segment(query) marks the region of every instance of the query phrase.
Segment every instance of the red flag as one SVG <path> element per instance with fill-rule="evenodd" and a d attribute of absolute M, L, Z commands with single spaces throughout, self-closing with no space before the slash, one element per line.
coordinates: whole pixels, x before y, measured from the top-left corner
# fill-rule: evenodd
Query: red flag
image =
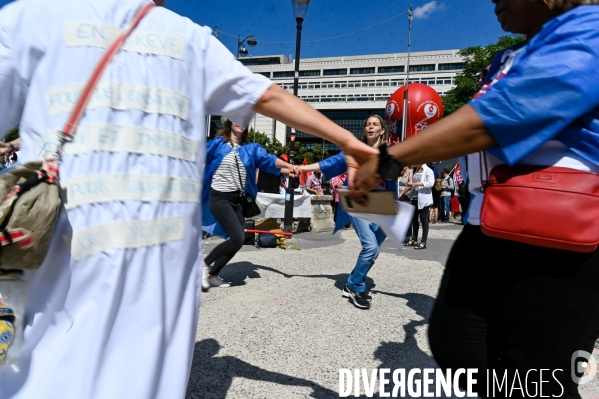
<path fill-rule="evenodd" d="M 455 168 L 454 175 L 454 185 L 455 191 L 453 191 L 457 194 L 460 183 L 462 183 L 464 179 L 461 173 L 461 170 L 460 163 L 458 162 Z"/>
<path fill-rule="evenodd" d="M 310 176 L 312 172 L 302 172 L 300 176 L 300 186 L 305 186 L 307 179 Z M 304 158 L 302 165 L 308 165 L 307 160 L 308 159 Z"/>

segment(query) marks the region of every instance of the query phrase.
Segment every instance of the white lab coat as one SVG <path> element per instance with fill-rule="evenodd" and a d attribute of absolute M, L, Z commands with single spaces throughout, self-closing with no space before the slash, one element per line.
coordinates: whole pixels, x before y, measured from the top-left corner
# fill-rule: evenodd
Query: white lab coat
<path fill-rule="evenodd" d="M 60 170 L 61 181 L 67 189 L 67 210 L 61 212 L 47 259 L 39 270 L 26 273 L 30 284 L 21 361 L 13 366 L 0 368 L 0 398 L 114 399 L 119 398 L 184 398 L 195 340 L 201 289 L 201 229 L 200 188 L 204 159 L 205 114 L 219 114 L 246 126 L 253 115 L 252 107 L 272 82 L 245 69 L 207 29 L 164 8 L 156 8 L 142 21 L 125 49 L 118 53 L 104 75 L 82 120 L 76 141 L 68 146 Z M 147 0 L 19 0 L 0 9 L 0 133 L 19 125 L 22 140 L 20 163 L 40 159 L 40 151 L 55 141 L 53 132 L 61 128 L 82 84 L 86 81 L 116 26 L 124 29 Z"/>

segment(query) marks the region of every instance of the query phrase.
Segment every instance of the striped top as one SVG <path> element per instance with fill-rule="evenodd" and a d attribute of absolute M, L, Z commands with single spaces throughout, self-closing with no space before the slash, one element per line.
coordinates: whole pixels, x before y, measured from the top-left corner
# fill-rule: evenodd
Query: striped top
<path fill-rule="evenodd" d="M 220 192 L 225 192 L 244 191 L 246 183 L 246 171 L 237 151 L 240 146 L 233 143 L 227 143 L 232 146 L 232 151 L 224 157 L 221 163 L 215 173 L 211 184 L 211 188 Z M 241 175 L 241 183 L 240 179 L 239 175 Z"/>

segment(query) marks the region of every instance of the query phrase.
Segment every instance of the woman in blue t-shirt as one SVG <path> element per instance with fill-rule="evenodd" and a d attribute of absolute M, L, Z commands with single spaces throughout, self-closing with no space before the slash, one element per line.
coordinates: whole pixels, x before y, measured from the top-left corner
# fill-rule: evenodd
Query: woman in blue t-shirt
<path fill-rule="evenodd" d="M 401 164 L 416 164 L 468 154 L 469 189 L 472 195 L 464 229 L 451 250 L 430 322 L 429 335 L 431 349 L 441 369 L 478 368 L 478 383 L 474 389 L 482 398 L 493 394 L 497 397 L 532 396 L 541 389 L 541 396 L 580 398 L 577 389 L 584 369 L 583 360 L 587 362 L 599 333 L 599 250 L 589 253 L 540 246 L 484 235 L 480 227 L 480 212 L 484 194 L 481 190 L 482 183 L 496 164 L 521 164 L 562 167 L 599 174 L 599 80 L 596 73 L 599 59 L 599 0 L 493 0 L 497 17 L 504 30 L 526 36 L 526 42 L 497 54 L 493 61 L 481 90 L 469 104 L 427 128 L 426 133 L 417 135 L 389 149 L 389 153 Z M 362 166 L 354 181 L 353 200 L 363 202 L 364 192 L 380 182 L 375 175 L 378 160 L 371 160 Z M 501 382 L 506 376 L 508 388 L 489 390 L 485 383 L 490 368 Z M 552 195 L 548 192 L 542 196 L 521 198 L 522 204 L 531 204 L 538 209 Z M 564 229 L 549 212 L 542 222 L 555 232 Z M 511 220 L 515 226 L 523 227 L 532 222 L 523 215 L 522 220 Z M 594 213 L 598 207 L 592 209 L 571 209 L 572 213 Z M 597 218 L 589 217 L 586 224 L 597 224 Z"/>

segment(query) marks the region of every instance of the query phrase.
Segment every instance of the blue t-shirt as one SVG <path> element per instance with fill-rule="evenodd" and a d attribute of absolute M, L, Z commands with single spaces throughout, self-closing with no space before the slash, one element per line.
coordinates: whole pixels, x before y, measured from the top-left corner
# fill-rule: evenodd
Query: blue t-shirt
<path fill-rule="evenodd" d="M 498 54 L 494 59 L 487 74 L 488 78 L 480 91 L 469 104 L 473 107 L 498 145 L 488 150 L 489 160 L 486 166 L 477 154 L 468 155 L 469 190 L 473 194 L 466 221 L 471 224 L 478 224 L 483 195 L 480 190 L 481 182 L 496 163 L 516 164 L 555 165 L 599 172 L 599 82 L 597 70 L 599 63 L 599 5 L 577 7 L 547 22 L 538 34 L 528 41 Z"/>
<path fill-rule="evenodd" d="M 492 85 L 481 90 L 484 94 L 476 97 L 470 102 L 499 146 L 488 152 L 508 164 L 513 165 L 551 139 L 559 141 L 576 154 L 599 166 L 599 75 L 597 71 L 599 64 L 599 5 L 577 7 L 547 22 L 538 34 L 524 45 L 499 54 L 492 64 L 489 74 L 494 80 Z"/>

